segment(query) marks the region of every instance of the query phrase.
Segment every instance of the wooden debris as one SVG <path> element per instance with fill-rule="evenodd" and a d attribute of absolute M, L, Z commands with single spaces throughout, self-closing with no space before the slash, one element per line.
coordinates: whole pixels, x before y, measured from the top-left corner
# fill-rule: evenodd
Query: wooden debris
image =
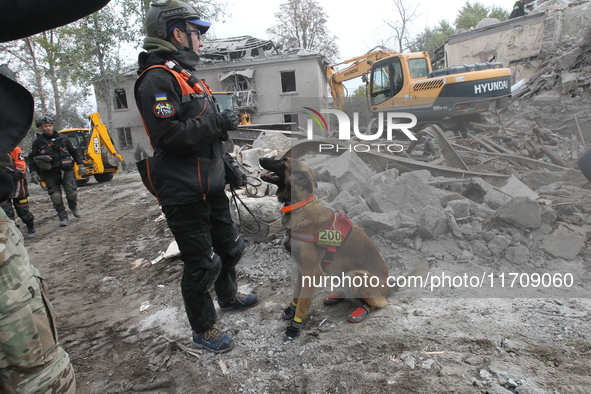
<path fill-rule="evenodd" d="M 548 147 L 544 146 L 540 148 L 540 152 L 547 156 L 552 162 L 553 163 L 559 166 L 567 168 L 573 168 L 569 165 L 551 150 Z"/>

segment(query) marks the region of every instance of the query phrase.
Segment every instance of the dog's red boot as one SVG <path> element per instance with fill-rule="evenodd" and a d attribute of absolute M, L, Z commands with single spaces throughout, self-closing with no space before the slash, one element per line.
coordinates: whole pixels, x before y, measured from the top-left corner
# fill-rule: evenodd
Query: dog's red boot
<path fill-rule="evenodd" d="M 323 301 L 325 305 L 332 305 L 337 303 L 343 300 L 344 299 L 340 293 L 338 292 L 336 292 L 326 297 Z"/>
<path fill-rule="evenodd" d="M 349 322 L 354 323 L 358 323 L 364 320 L 364 319 L 370 312 L 370 307 L 364 304 L 356 309 L 351 314 L 348 319 Z"/>

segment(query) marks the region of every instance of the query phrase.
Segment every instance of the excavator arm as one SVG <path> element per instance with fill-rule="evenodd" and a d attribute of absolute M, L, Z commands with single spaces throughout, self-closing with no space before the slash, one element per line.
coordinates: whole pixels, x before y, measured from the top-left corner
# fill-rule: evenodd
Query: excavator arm
<path fill-rule="evenodd" d="M 359 77 L 364 78 L 364 82 L 368 80 L 367 78 L 373 64 L 377 61 L 391 56 L 399 52 L 379 47 L 377 47 L 363 55 L 350 59 L 346 60 L 341 63 L 327 67 L 327 81 L 329 85 L 334 102 L 334 108 L 342 110 L 345 99 L 345 90 L 342 82 Z M 341 70 L 336 70 L 335 67 L 343 64 L 349 64 L 349 66 Z"/>
<path fill-rule="evenodd" d="M 103 123 L 99 113 L 94 113 L 87 116 L 90 122 L 90 139 L 87 153 L 89 157 L 91 157 L 96 167 L 97 172 L 102 173 L 105 168 L 103 161 L 104 158 L 102 154 L 100 146 L 104 146 L 109 154 L 120 161 L 117 163 L 112 163 L 117 165 L 123 161 L 123 157 L 117 152 L 108 132 L 105 124 Z"/>

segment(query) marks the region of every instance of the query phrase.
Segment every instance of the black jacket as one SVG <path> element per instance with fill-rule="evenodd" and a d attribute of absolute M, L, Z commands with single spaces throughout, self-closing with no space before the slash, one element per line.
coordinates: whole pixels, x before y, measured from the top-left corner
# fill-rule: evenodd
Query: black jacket
<path fill-rule="evenodd" d="M 526 15 L 525 10 L 525 5 L 523 1 L 522 0 L 518 0 L 514 5 L 514 7 L 508 19 L 510 19 L 522 16 Z"/>
<path fill-rule="evenodd" d="M 177 51 L 161 57 L 155 54 L 141 53 L 138 60 L 140 77 L 136 82 L 134 90 L 135 99 L 156 155 L 137 163 L 143 181 L 148 190 L 157 197 L 161 205 L 187 204 L 223 192 L 225 174 L 222 158 L 224 150 L 220 137 L 225 127 L 225 121 L 218 112 L 212 98 L 206 93 L 183 94 L 182 89 L 174 74 L 166 68 L 154 68 L 144 72 L 148 68 L 155 65 L 163 65 L 166 60 L 176 60 L 183 69 L 191 70 L 198 58 L 193 52 Z"/>
<path fill-rule="evenodd" d="M 55 131 L 49 136 L 44 133 L 37 133 L 36 138 L 33 142 L 29 158 L 33 159 L 37 156 L 42 155 L 49 155 L 51 158 L 51 162 L 52 170 L 56 169 L 71 170 L 73 169 L 73 162 L 68 169 L 61 164 L 65 161 L 73 159 L 78 165 L 82 165 L 83 161 L 77 149 L 75 148 L 67 137 Z M 40 171 L 34 160 L 31 160 L 30 165 L 30 171 Z"/>

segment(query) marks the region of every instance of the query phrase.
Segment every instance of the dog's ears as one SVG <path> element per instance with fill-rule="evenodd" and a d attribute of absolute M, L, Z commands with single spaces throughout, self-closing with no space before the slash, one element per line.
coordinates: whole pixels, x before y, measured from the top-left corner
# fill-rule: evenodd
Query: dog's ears
<path fill-rule="evenodd" d="M 296 185 L 310 193 L 314 193 L 314 188 L 316 185 L 316 181 L 310 175 L 310 174 L 304 171 L 296 171 L 291 174 L 291 182 L 292 186 Z"/>

